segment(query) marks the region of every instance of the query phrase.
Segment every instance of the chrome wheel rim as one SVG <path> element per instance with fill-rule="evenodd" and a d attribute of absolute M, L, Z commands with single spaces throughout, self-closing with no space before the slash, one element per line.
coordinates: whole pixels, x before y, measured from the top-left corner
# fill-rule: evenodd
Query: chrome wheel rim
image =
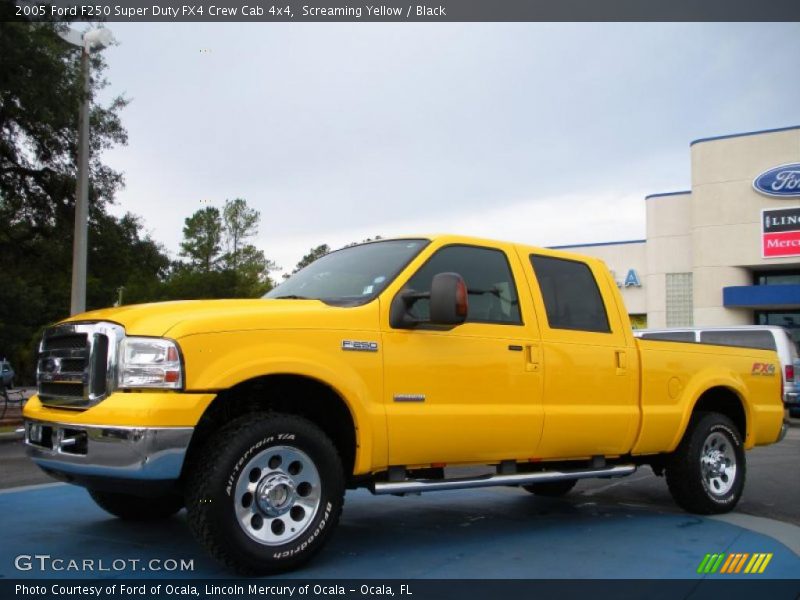
<path fill-rule="evenodd" d="M 274 546 L 289 542 L 301 535 L 309 527 L 318 511 L 321 501 L 321 480 L 315 464 L 305 452 L 290 446 L 276 446 L 260 452 L 250 460 L 240 473 L 235 487 L 234 506 L 238 523 L 246 534 L 258 543 Z"/>
<path fill-rule="evenodd" d="M 734 484 L 737 470 L 736 457 L 732 443 L 727 437 L 720 433 L 714 432 L 707 437 L 704 443 L 700 460 L 702 479 L 704 486 L 712 496 L 723 496 L 731 490 Z"/>

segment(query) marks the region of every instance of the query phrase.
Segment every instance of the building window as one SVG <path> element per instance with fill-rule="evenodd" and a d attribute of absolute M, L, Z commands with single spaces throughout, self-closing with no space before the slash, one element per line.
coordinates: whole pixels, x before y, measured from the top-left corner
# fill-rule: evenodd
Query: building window
<path fill-rule="evenodd" d="M 692 273 L 668 273 L 666 276 L 666 327 L 684 327 L 693 325 L 693 279 Z"/>
<path fill-rule="evenodd" d="M 760 271 L 754 273 L 754 281 L 755 285 L 800 285 L 800 271 L 795 270 L 785 271 L 777 271 Z"/>
<path fill-rule="evenodd" d="M 630 314 L 629 316 L 631 323 L 633 330 L 643 329 L 647 328 L 647 314 Z"/>

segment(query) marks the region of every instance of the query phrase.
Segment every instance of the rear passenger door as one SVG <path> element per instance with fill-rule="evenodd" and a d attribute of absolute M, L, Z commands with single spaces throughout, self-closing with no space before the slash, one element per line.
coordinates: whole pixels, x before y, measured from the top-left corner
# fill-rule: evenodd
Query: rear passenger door
<path fill-rule="evenodd" d="M 523 258 L 533 286 L 534 302 L 540 321 L 542 361 L 544 372 L 544 429 L 536 455 L 545 458 L 559 458 L 598 455 L 614 455 L 628 452 L 633 445 L 639 422 L 638 391 L 639 365 L 631 330 L 619 312 L 622 300 L 609 274 L 596 263 L 548 255 L 531 254 Z"/>

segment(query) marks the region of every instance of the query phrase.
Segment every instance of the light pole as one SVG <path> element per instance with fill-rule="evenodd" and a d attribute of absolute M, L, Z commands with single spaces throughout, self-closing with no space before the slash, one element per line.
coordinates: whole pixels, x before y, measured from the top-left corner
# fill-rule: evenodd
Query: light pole
<path fill-rule="evenodd" d="M 113 35 L 106 28 L 90 29 L 82 35 L 72 29 L 59 34 L 61 38 L 70 43 L 81 47 L 81 74 L 83 79 L 82 100 L 79 116 L 78 173 L 76 193 L 71 297 L 70 315 L 74 315 L 85 311 L 86 305 L 87 258 L 88 242 L 88 208 L 89 133 L 90 93 L 90 67 L 89 58 L 92 50 L 101 50 L 113 42 Z"/>

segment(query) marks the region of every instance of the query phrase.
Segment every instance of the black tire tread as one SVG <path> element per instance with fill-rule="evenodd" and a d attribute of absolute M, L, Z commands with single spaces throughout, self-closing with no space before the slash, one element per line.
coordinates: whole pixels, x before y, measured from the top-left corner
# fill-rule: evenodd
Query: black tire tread
<path fill-rule="evenodd" d="M 309 559 L 321 548 L 322 544 L 318 544 L 314 551 L 303 557 L 295 557 L 279 567 L 265 568 L 260 565 L 247 566 L 230 554 L 213 534 L 206 511 L 199 508 L 216 478 L 228 476 L 226 473 L 218 473 L 221 464 L 216 459 L 227 440 L 235 439 L 262 421 L 272 424 L 283 419 L 293 424 L 287 426 L 309 430 L 319 437 L 320 442 L 328 446 L 327 450 L 341 466 L 341 458 L 336 448 L 327 436 L 315 425 L 306 419 L 294 415 L 272 412 L 264 413 L 248 413 L 228 423 L 212 434 L 198 454 L 187 474 L 186 499 L 188 522 L 193 535 L 206 549 L 212 557 L 228 569 L 243 575 L 256 575 L 288 571 Z M 343 501 L 337 511 L 331 515 L 329 530 L 334 530 L 342 513 Z"/>
<path fill-rule="evenodd" d="M 723 414 L 711 412 L 697 412 L 692 417 L 685 433 L 680 443 L 668 460 L 666 471 L 667 486 L 675 502 L 686 511 L 697 514 L 719 514 L 731 511 L 737 504 L 745 483 L 746 469 L 742 440 L 734 423 Z M 715 424 L 722 424 L 731 431 L 737 434 L 737 441 L 741 456 L 737 463 L 737 477 L 742 477 L 733 501 L 726 504 L 720 504 L 710 499 L 702 484 L 699 474 L 699 465 L 695 464 L 694 457 L 698 454 L 697 447 L 705 441 L 705 435 L 701 433 L 711 428 Z"/>

